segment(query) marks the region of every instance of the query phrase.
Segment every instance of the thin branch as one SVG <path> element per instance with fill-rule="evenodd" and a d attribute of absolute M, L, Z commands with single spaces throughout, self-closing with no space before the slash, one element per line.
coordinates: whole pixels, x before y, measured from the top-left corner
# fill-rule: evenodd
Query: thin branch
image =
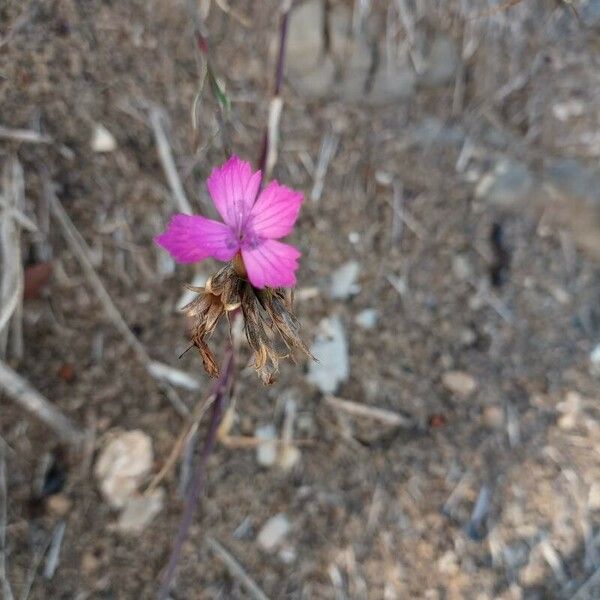
<path fill-rule="evenodd" d="M 158 151 L 159 157 L 175 202 L 179 211 L 186 214 L 193 214 L 193 211 L 182 185 L 173 157 L 172 151 L 162 125 L 162 111 L 155 107 L 151 107 L 149 115 L 150 121 Z"/>
<path fill-rule="evenodd" d="M 27 143 L 42 144 L 50 144 L 54 141 L 52 137 L 47 135 L 41 134 L 32 130 L 7 128 L 8 127 L 0 126 L 0 139 Z"/>
<path fill-rule="evenodd" d="M 4 391 L 6 395 L 49 427 L 64 441 L 70 444 L 79 445 L 85 440 L 85 433 L 75 425 L 23 378 L 0 360 L 0 390 Z"/>
<path fill-rule="evenodd" d="M 8 577 L 6 565 L 6 538 L 7 516 L 7 506 L 8 502 L 6 480 L 6 470 L 4 454 L 4 448 L 0 445 L 0 582 L 4 600 L 14 600 L 14 598 Z"/>
<path fill-rule="evenodd" d="M 0 212 L 0 254 L 2 258 L 2 274 L 0 278 L 0 358 L 5 357 L 11 322 L 12 322 L 14 356 L 19 360 L 22 356 L 23 345 L 22 332 L 22 308 L 24 284 L 24 274 L 21 256 L 20 227 L 16 215 L 21 213 L 24 207 L 24 181 L 22 168 L 17 158 L 13 157 L 5 164 L 3 176 L 3 199 Z"/>
<path fill-rule="evenodd" d="M 250 597 L 254 600 L 270 600 L 247 573 L 242 566 L 228 550 L 224 547 L 215 539 L 209 536 L 206 540 L 208 546 L 223 562 L 232 576 L 239 581 L 240 585 L 245 589 Z"/>
<path fill-rule="evenodd" d="M 398 413 L 384 409 L 346 400 L 329 395 L 324 398 L 327 404 L 333 408 L 344 411 L 353 416 L 363 417 L 377 420 L 391 426 L 404 427 L 413 427 L 414 424 L 412 420 Z"/>
<path fill-rule="evenodd" d="M 224 360 L 221 375 L 215 383 L 213 392 L 215 400 L 212 405 L 212 412 L 206 439 L 196 466 L 193 477 L 190 483 L 183 513 L 167 567 L 157 596 L 158 600 L 164 600 L 168 598 L 182 550 L 189 533 L 190 528 L 200 496 L 203 490 L 205 481 L 206 465 L 215 445 L 218 429 L 222 416 L 233 371 L 234 362 L 233 351 L 229 347 Z"/>

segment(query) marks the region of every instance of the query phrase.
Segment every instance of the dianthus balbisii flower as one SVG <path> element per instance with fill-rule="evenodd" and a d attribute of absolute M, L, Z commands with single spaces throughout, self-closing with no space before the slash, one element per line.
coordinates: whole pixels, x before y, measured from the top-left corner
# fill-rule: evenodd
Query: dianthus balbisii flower
<path fill-rule="evenodd" d="M 156 242 L 170 253 L 176 261 L 183 263 L 197 262 L 210 257 L 222 261 L 231 261 L 239 252 L 249 280 L 255 288 L 274 287 L 293 287 L 296 282 L 295 273 L 300 253 L 295 247 L 276 241 L 290 233 L 297 218 L 303 195 L 272 180 L 260 193 L 261 171 L 253 172 L 250 164 L 234 156 L 222 166 L 213 170 L 207 181 L 208 189 L 214 204 L 222 219 L 223 223 L 196 215 L 177 214 L 173 216 L 166 231 L 156 238 Z"/>
<path fill-rule="evenodd" d="M 206 370 L 212 377 L 219 374 L 218 365 L 206 341 L 222 316 L 240 308 L 245 320 L 244 327 L 248 342 L 255 354 L 255 366 L 264 383 L 272 383 L 281 355 L 277 346 L 275 333 L 289 352 L 298 349 L 310 356 L 309 352 L 299 335 L 299 324 L 292 311 L 290 288 L 294 286 L 300 253 L 296 248 L 277 240 L 290 233 L 297 218 L 303 195 L 272 180 L 261 192 L 261 171 L 253 172 L 249 163 L 234 156 L 222 166 L 213 170 L 207 181 L 208 189 L 214 204 L 224 222 L 219 222 L 197 215 L 178 214 L 173 216 L 165 232 L 154 240 L 169 252 L 176 261 L 183 263 L 199 262 L 209 257 L 229 263 L 208 279 L 204 288 L 189 287 L 200 295 L 183 309 L 193 320 L 192 342 L 199 350 Z"/>

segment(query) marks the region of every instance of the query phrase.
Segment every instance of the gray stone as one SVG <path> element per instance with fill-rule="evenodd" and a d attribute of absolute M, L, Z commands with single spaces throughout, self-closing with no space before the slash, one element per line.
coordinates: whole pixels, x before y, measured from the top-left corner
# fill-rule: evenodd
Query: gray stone
<path fill-rule="evenodd" d="M 122 531 L 134 533 L 142 531 L 154 518 L 163 509 L 164 499 L 164 490 L 160 488 L 148 493 L 129 499 L 120 516 L 117 524 L 117 528 Z"/>
<path fill-rule="evenodd" d="M 491 203 L 503 208 L 509 208 L 526 199 L 532 192 L 534 185 L 534 178 L 525 164 L 510 160 L 503 160 L 497 164 L 493 172 L 485 175 L 480 179 L 475 191 L 476 197 L 484 199 Z"/>
<path fill-rule="evenodd" d="M 426 68 L 419 82 L 426 86 L 440 86 L 454 81 L 455 76 L 459 61 L 458 53 L 455 42 L 452 38 L 445 36 L 438 36 L 433 42 L 426 60 Z"/>
<path fill-rule="evenodd" d="M 368 102 L 373 105 L 381 105 L 400 100 L 406 99 L 410 97 L 415 93 L 417 78 L 412 68 L 405 66 L 394 66 L 388 67 L 382 66 L 376 74 L 372 88 L 367 98 Z"/>
<path fill-rule="evenodd" d="M 600 170 L 594 169 L 586 166 L 577 160 L 568 158 L 566 159 L 558 159 L 551 162 L 544 168 L 544 181 L 554 187 L 560 192 L 566 195 L 586 202 L 600 204 Z"/>
<path fill-rule="evenodd" d="M 340 267 L 332 274 L 329 293 L 332 299 L 345 299 L 361 290 L 360 286 L 355 283 L 360 271 L 360 266 L 358 262 L 354 261 L 348 261 Z"/>
<path fill-rule="evenodd" d="M 586 25 L 591 27 L 600 26 L 600 0 L 587 0 L 584 5 L 579 7 L 579 12 L 582 22 Z"/>
<path fill-rule="evenodd" d="M 411 137 L 415 143 L 421 146 L 440 145 L 459 145 L 464 142 L 465 136 L 463 129 L 456 125 L 447 125 L 441 120 L 435 117 L 426 117 L 416 124 L 411 131 Z"/>
<path fill-rule="evenodd" d="M 324 13 L 322 0 L 312 0 L 303 3 L 293 10 L 290 17 L 286 49 L 286 61 L 291 75 L 306 73 L 317 66 L 318 62 L 322 55 L 323 43 L 322 33 L 324 29 L 323 25 Z"/>
<path fill-rule="evenodd" d="M 318 387 L 322 393 L 334 393 L 342 382 L 346 381 L 349 375 L 349 366 L 348 349 L 344 327 L 338 315 L 327 319 L 322 320 L 319 327 L 319 332 L 313 345 L 311 351 L 317 360 L 309 362 L 308 381 Z"/>
<path fill-rule="evenodd" d="M 373 329 L 377 323 L 378 319 L 378 310 L 373 308 L 369 308 L 364 310 L 357 314 L 355 318 L 355 322 L 361 327 L 368 330 Z"/>
<path fill-rule="evenodd" d="M 255 437 L 263 441 L 257 446 L 256 455 L 257 461 L 259 465 L 267 467 L 273 466 L 275 464 L 277 457 L 277 435 L 275 427 L 271 424 L 270 424 L 256 428 L 254 433 Z"/>

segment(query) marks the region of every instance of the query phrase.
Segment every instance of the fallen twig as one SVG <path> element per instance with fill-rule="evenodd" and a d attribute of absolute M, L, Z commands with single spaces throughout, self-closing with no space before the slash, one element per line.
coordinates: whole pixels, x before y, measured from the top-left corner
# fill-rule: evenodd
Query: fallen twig
<path fill-rule="evenodd" d="M 6 471 L 4 453 L 4 449 L 0 444 L 0 583 L 2 587 L 3 597 L 6 600 L 14 600 L 14 598 L 8 577 L 6 563 L 6 538 L 7 516 L 7 498 Z"/>
<path fill-rule="evenodd" d="M 325 402 L 333 408 L 346 412 L 350 415 L 369 418 L 380 421 L 390 426 L 409 427 L 413 427 L 414 424 L 412 420 L 397 413 L 388 410 L 342 399 L 329 395 L 324 398 Z"/>
<path fill-rule="evenodd" d="M 150 121 L 157 146 L 159 157 L 175 202 L 179 211 L 186 214 L 193 214 L 192 208 L 186 195 L 176 168 L 170 146 L 162 125 L 162 111 L 155 107 L 151 107 L 149 115 Z"/>
<path fill-rule="evenodd" d="M 0 126 L 0 139 L 22 142 L 27 143 L 48 144 L 53 143 L 53 138 L 47 135 L 41 134 L 32 130 L 20 129 L 14 129 Z"/>
<path fill-rule="evenodd" d="M 314 181 L 310 196 L 312 201 L 316 201 L 320 200 L 324 187 L 325 180 L 330 161 L 334 156 L 337 150 L 339 144 L 340 138 L 339 134 L 328 133 L 325 136 L 321 145 L 320 151 L 314 175 Z"/>
<path fill-rule="evenodd" d="M 234 556 L 215 539 L 209 536 L 205 539 L 208 546 L 223 562 L 226 566 L 229 572 L 240 584 L 246 591 L 253 600 L 267 600 L 269 599 L 248 574 Z"/>
<path fill-rule="evenodd" d="M 0 360 L 0 389 L 4 391 L 6 395 L 48 426 L 65 442 L 75 445 L 79 445 L 85 440 L 85 433 L 74 424 L 24 379 Z"/>
<path fill-rule="evenodd" d="M 5 165 L 3 177 L 3 200 L 0 212 L 0 251 L 2 259 L 2 274 L 0 282 L 0 357 L 5 358 L 10 327 L 12 319 L 12 347 L 15 358 L 20 359 L 23 351 L 22 328 L 21 320 L 24 285 L 24 275 L 21 257 L 20 227 L 15 215 L 21 214 L 24 202 L 24 187 L 22 166 L 14 156 Z"/>

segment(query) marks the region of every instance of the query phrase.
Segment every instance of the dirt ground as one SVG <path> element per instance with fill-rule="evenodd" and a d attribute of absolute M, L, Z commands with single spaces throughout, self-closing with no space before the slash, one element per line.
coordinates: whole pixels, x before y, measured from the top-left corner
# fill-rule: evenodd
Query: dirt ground
<path fill-rule="evenodd" d="M 295 402 L 294 438 L 302 439 L 300 459 L 291 469 L 259 464 L 255 450 L 219 443 L 208 465 L 207 488 L 183 552 L 172 599 L 254 598 L 206 540 L 218 539 L 269 599 L 600 599 L 600 449 L 598 380 L 600 376 L 600 277 L 596 251 L 600 232 L 600 3 L 527 0 L 500 12 L 495 2 L 380 2 L 310 2 L 292 15 L 276 178 L 307 195 L 292 240 L 302 251 L 296 306 L 305 340 L 311 345 L 326 319 L 340 318 L 348 344 L 349 372 L 334 396 L 408 418 L 410 425 L 391 425 L 383 418 L 350 414 L 307 380 L 308 363 L 284 364 L 274 386 L 263 388 L 242 352 L 234 385 L 231 436 L 250 438 L 260 426 L 274 425 L 279 433 L 290 398 Z M 176 309 L 184 283 L 193 281 L 197 268 L 171 264 L 151 240 L 178 209 L 158 154 L 149 115 L 159 109 L 181 182 L 194 210 L 212 216 L 204 181 L 212 168 L 224 161 L 224 138 L 215 101 L 202 83 L 189 6 L 185 0 L 0 0 L 0 126 L 50 136 L 33 142 L 0 134 L 3 195 L 7 193 L 9 164 L 22 166 L 27 216 L 38 228 L 20 235 L 27 290 L 22 317 L 24 350 L 20 359 L 10 342 L 5 361 L 79 426 L 95 431 L 93 453 L 73 452 L 8 396 L 0 394 L 0 449 L 6 465 L 5 573 L 16 598 L 154 598 L 181 514 L 180 467 L 171 470 L 160 484 L 165 493 L 163 509 L 136 534 L 120 530 L 117 512 L 102 498 L 92 465 L 101 449 L 121 430 L 141 430 L 152 439 L 152 476 L 162 468 L 185 424 L 164 384 L 152 377 L 109 317 L 50 209 L 49 185 L 91 250 L 93 267 L 124 319 L 151 358 L 184 370 L 202 383 L 196 392 L 177 387 L 178 398 L 191 409 L 205 398 L 211 385 L 194 351 L 178 359 L 189 343 L 185 320 Z M 279 2 L 190 2 L 204 19 L 213 65 L 231 101 L 229 133 L 233 152 L 257 165 L 272 89 Z M 271 551 L 260 545 L 259 534 L 274 515 L 283 515 L 290 529 Z M 351 291 L 331 297 L 331 275 L 351 260 L 359 271 Z M 33 282 L 31 266 L 52 262 L 52 274 L 44 286 Z M 91 143 L 99 124 L 109 132 L 108 148 Z M 372 308 L 378 318 L 370 324 L 356 316 Z M 222 350 L 226 333 L 224 324 L 212 343 Z M 48 552 L 60 551 L 50 574 Z M 207 274 L 217 265 L 202 264 L 198 271 Z"/>

